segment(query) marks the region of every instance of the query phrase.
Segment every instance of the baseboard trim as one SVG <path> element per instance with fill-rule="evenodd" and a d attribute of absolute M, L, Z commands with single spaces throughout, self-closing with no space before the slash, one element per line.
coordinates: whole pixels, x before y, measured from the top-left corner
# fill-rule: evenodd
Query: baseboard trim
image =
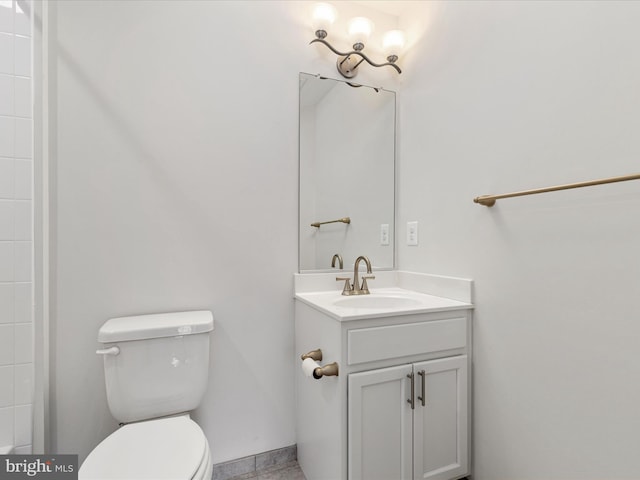
<path fill-rule="evenodd" d="M 228 480 L 232 478 L 256 472 L 278 465 L 297 460 L 297 445 L 290 446 L 281 448 L 233 460 L 216 464 L 213 467 L 213 480 Z"/>

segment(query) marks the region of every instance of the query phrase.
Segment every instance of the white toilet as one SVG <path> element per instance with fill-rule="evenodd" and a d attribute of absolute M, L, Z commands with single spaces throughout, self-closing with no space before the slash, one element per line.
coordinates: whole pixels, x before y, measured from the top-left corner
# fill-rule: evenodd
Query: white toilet
<path fill-rule="evenodd" d="M 212 461 L 208 442 L 202 430 L 190 417 L 188 413 L 199 405 L 205 392 L 208 379 L 210 333 L 213 329 L 213 317 L 210 311 L 196 311 L 115 318 L 109 320 L 99 329 L 98 341 L 104 344 L 104 348 L 96 352 L 103 355 L 108 404 L 113 416 L 124 425 L 104 440 L 90 453 L 79 470 L 79 480 L 199 480 L 210 479 L 212 474 Z"/>

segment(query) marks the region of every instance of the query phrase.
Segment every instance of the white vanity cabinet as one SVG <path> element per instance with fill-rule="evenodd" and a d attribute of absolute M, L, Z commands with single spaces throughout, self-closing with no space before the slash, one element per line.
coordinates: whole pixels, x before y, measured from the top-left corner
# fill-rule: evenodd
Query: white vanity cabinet
<path fill-rule="evenodd" d="M 467 355 L 445 358 L 350 374 L 348 380 L 348 479 L 353 480 L 422 479 L 443 480 L 460 477 L 468 474 L 468 426 Z"/>
<path fill-rule="evenodd" d="M 323 354 L 321 366 L 336 361 L 340 367 L 338 377 L 306 378 L 299 367 L 296 372 L 298 461 L 308 480 L 408 480 L 412 479 L 455 480 L 469 475 L 471 366 L 471 304 L 457 301 L 437 303 L 437 308 L 372 315 L 354 310 L 338 316 L 315 305 L 311 296 L 295 295 L 296 355 L 320 348 Z"/>

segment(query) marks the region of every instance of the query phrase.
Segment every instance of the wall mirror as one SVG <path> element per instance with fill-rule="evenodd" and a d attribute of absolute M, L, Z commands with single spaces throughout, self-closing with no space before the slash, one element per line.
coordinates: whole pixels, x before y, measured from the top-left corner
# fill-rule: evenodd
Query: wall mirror
<path fill-rule="evenodd" d="M 394 255 L 396 97 L 395 92 L 317 76 L 300 73 L 299 130 L 299 269 L 301 273 L 332 270 L 332 258 L 336 253 L 342 257 L 345 270 L 349 270 L 359 255 L 367 255 L 375 269 L 394 269 Z M 340 268 L 337 260 L 334 269 Z"/>

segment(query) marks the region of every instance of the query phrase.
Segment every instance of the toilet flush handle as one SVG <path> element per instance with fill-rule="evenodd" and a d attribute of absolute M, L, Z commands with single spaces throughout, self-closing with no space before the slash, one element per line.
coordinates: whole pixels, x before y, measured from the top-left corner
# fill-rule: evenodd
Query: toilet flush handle
<path fill-rule="evenodd" d="M 96 351 L 96 354 L 101 355 L 117 355 L 121 352 L 120 351 L 119 347 L 115 346 L 104 349 L 100 349 Z"/>

